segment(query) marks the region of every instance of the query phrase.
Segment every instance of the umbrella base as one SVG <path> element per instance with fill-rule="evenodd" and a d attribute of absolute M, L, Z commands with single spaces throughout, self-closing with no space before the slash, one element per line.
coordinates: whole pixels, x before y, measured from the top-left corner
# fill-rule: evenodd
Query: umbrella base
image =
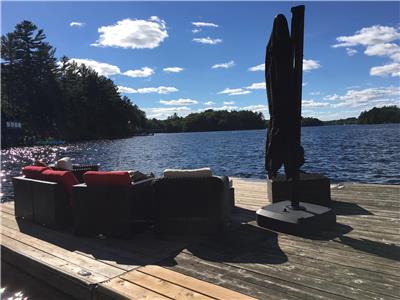
<path fill-rule="evenodd" d="M 300 205 L 305 209 L 297 210 L 291 209 L 291 201 L 284 201 L 276 203 L 258 209 L 256 213 L 257 224 L 262 227 L 279 231 L 293 233 L 306 233 L 313 232 L 329 228 L 335 226 L 336 222 L 336 216 L 330 208 L 314 204 L 304 202 L 300 202 Z"/>

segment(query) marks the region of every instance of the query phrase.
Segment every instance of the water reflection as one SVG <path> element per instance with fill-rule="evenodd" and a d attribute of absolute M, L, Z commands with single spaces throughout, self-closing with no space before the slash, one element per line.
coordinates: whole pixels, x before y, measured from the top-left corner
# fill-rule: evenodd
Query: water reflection
<path fill-rule="evenodd" d="M 13 148 L 1 151 L 1 172 L 2 200 L 12 200 L 11 177 L 19 175 L 22 166 L 30 164 L 38 159 L 51 163 L 64 156 L 71 156 L 75 163 L 86 164 L 100 163 L 102 170 L 140 170 L 147 173 L 152 172 L 160 176 L 164 168 L 194 168 L 210 166 L 215 174 L 244 177 L 265 178 L 264 161 L 265 130 L 248 131 L 162 134 L 118 140 L 105 140 L 75 143 L 58 146 L 44 146 Z M 335 126 L 311 127 L 302 129 L 302 143 L 305 149 L 306 162 L 304 166 L 304 171 L 324 173 L 334 182 L 347 181 L 400 184 L 398 172 L 400 168 L 400 125 L 391 125 Z"/>

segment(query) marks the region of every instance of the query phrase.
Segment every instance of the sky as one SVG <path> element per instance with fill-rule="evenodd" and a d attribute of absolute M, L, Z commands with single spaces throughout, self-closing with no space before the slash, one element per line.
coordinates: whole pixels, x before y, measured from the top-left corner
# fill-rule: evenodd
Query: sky
<path fill-rule="evenodd" d="M 208 109 L 247 110 L 261 112 L 269 119 L 265 86 L 264 69 L 265 48 L 271 32 L 274 18 L 279 13 L 284 14 L 290 23 L 292 6 L 305 4 L 305 12 L 302 111 L 303 117 L 316 117 L 322 120 L 356 117 L 363 111 L 375 106 L 400 105 L 400 2 L 132 2 L 16 2 L 2 1 L 1 24 L 2 34 L 13 31 L 16 24 L 27 19 L 45 31 L 49 44 L 55 47 L 57 59 L 64 55 L 78 63 L 84 63 L 115 82 L 121 94 L 128 97 L 143 110 L 149 118 L 165 119 L 174 113 L 183 116 Z"/>

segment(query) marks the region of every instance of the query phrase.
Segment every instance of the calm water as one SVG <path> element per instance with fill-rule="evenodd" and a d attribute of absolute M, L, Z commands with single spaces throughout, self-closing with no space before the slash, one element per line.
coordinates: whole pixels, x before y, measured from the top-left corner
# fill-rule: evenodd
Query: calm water
<path fill-rule="evenodd" d="M 30 164 L 36 159 L 51 163 L 64 156 L 71 156 L 76 164 L 99 163 L 102 170 L 139 170 L 146 173 L 151 172 L 160 175 L 165 168 L 194 168 L 210 166 L 215 174 L 244 177 L 265 178 L 264 161 L 265 130 L 164 134 L 117 140 L 104 140 L 70 144 L 59 146 L 44 146 L 13 148 L 2 151 L 2 201 L 12 199 L 11 177 L 19 175 L 22 166 Z M 306 162 L 302 169 L 308 172 L 324 173 L 334 182 L 346 181 L 376 183 L 400 184 L 400 124 L 391 124 L 387 125 L 358 125 L 311 127 L 302 128 L 302 144 L 305 150 Z"/>

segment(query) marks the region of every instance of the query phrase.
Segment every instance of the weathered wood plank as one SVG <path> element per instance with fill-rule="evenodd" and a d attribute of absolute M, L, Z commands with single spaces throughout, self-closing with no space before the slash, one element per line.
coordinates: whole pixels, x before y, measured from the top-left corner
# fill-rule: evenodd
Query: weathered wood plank
<path fill-rule="evenodd" d="M 2 235 L 8 237 L 35 248 L 39 250 L 65 260 L 73 264 L 81 266 L 91 270 L 91 272 L 105 276 L 108 279 L 123 274 L 125 270 L 106 264 L 102 262 L 80 254 L 70 251 L 47 242 L 25 234 L 19 232 L 3 226 L 2 229 Z"/>
<path fill-rule="evenodd" d="M 157 266 L 149 266 L 144 267 L 137 270 L 141 272 L 158 278 L 169 282 L 186 288 L 192 290 L 215 299 L 232 299 L 243 300 L 247 299 L 249 300 L 254 298 L 248 296 L 225 288 L 210 283 L 205 281 L 200 280 Z"/>
<path fill-rule="evenodd" d="M 167 280 L 152 276 L 140 271 L 140 269 L 132 271 L 123 274 L 120 278 L 145 288 L 172 299 L 184 299 L 191 300 L 189 299 L 208 300 L 215 299 L 199 293 L 182 286 L 171 283 Z"/>
<path fill-rule="evenodd" d="M 95 293 L 95 299 L 117 299 L 115 300 L 124 299 L 148 299 L 163 300 L 172 299 L 159 294 L 135 284 L 129 281 L 119 278 L 115 278 L 111 280 L 99 285 Z"/>

